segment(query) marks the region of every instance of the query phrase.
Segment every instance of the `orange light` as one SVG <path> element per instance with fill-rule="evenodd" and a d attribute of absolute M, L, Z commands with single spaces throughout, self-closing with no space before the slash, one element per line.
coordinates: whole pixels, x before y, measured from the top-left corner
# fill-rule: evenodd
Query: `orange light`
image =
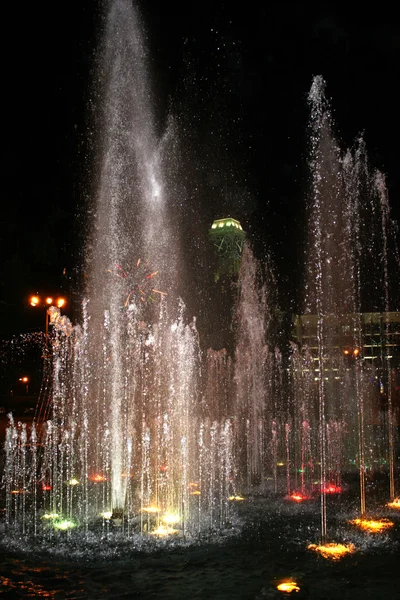
<path fill-rule="evenodd" d="M 30 298 L 30 302 L 31 306 L 35 307 L 39 305 L 40 301 L 40 298 L 37 296 L 31 296 Z"/>
<path fill-rule="evenodd" d="M 46 303 L 47 305 L 51 305 L 53 302 L 53 298 L 49 297 L 46 298 Z"/>
<path fill-rule="evenodd" d="M 343 351 L 345 355 L 348 355 L 349 354 L 349 350 L 345 350 Z"/>
<path fill-rule="evenodd" d="M 58 298 L 56 302 L 56 304 L 58 308 L 62 308 L 66 303 L 66 302 L 65 298 Z"/>
<path fill-rule="evenodd" d="M 296 582 L 292 581 L 288 582 L 284 582 L 278 585 L 277 586 L 277 590 L 285 592 L 290 593 L 294 591 L 296 592 L 300 591 L 300 587 L 298 586 Z"/>
<path fill-rule="evenodd" d="M 309 499 L 309 496 L 306 495 L 301 493 L 302 492 L 294 492 L 288 496 L 286 497 L 296 502 L 301 502 Z"/>
<path fill-rule="evenodd" d="M 142 510 L 142 511 L 148 513 L 152 513 L 154 514 L 160 512 L 161 509 L 155 506 L 151 506 L 147 507 L 143 507 Z"/>
<path fill-rule="evenodd" d="M 95 474 L 89 477 L 89 479 L 90 481 L 95 482 L 102 482 L 106 481 L 106 478 L 100 474 Z"/>
<path fill-rule="evenodd" d="M 387 503 L 387 506 L 390 508 L 400 509 L 400 496 L 399 498 L 395 498 L 392 502 Z"/>
<path fill-rule="evenodd" d="M 309 550 L 312 550 L 320 554 L 326 559 L 330 559 L 335 561 L 340 559 L 347 554 L 355 553 L 355 546 L 352 544 L 348 544 L 348 545 L 332 543 L 328 543 L 323 545 L 310 544 L 308 547 Z"/>
<path fill-rule="evenodd" d="M 22 377 L 18 380 L 24 383 L 27 383 L 29 380 L 30 379 L 26 376 Z"/>
<path fill-rule="evenodd" d="M 356 347 L 353 351 L 353 355 L 356 356 L 359 354 L 359 349 L 357 348 Z"/>
<path fill-rule="evenodd" d="M 383 531 L 389 529 L 394 526 L 394 523 L 386 519 L 375 520 L 369 519 L 361 519 L 360 518 L 349 521 L 349 523 L 354 525 L 365 531 L 374 533 L 378 533 Z"/>

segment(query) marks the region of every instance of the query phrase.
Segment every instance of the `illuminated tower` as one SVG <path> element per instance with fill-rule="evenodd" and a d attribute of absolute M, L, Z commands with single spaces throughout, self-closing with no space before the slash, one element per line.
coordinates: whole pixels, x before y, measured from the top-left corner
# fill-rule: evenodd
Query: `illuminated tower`
<path fill-rule="evenodd" d="M 210 238 L 216 250 L 218 258 L 218 265 L 215 274 L 215 281 L 217 281 L 223 276 L 233 277 L 237 275 L 239 271 L 241 262 L 241 257 L 246 236 L 239 221 L 232 218 L 223 218 L 214 221 L 209 232 Z"/>

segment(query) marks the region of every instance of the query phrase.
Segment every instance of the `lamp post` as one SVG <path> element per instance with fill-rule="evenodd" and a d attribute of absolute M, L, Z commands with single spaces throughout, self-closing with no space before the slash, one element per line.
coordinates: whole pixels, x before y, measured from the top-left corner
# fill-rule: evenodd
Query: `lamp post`
<path fill-rule="evenodd" d="M 55 306 L 60 309 L 64 307 L 66 303 L 65 297 L 59 296 L 55 297 L 47 296 L 43 298 L 38 295 L 33 295 L 29 297 L 29 302 L 32 307 L 46 307 L 45 318 L 45 329 L 46 343 L 48 338 L 49 318 L 50 316 L 49 309 L 51 306 Z"/>
<path fill-rule="evenodd" d="M 19 381 L 25 384 L 26 395 L 27 394 L 28 396 L 29 388 L 29 378 L 28 376 L 24 376 L 19 378 Z"/>

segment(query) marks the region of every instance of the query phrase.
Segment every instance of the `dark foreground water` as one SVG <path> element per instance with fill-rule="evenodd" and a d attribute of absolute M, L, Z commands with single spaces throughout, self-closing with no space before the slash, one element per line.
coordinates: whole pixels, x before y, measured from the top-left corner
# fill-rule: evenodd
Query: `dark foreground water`
<path fill-rule="evenodd" d="M 347 519 L 355 516 L 339 502 L 331 506 L 329 535 L 336 542 L 353 542 L 358 548 L 357 552 L 337 562 L 331 562 L 306 549 L 307 543 L 318 541 L 318 504 L 296 505 L 283 501 L 273 504 L 258 500 L 241 505 L 242 530 L 238 535 L 224 534 L 215 543 L 192 544 L 184 548 L 173 542 L 144 551 L 127 544 L 123 549 L 108 541 L 88 549 L 78 543 L 70 545 L 57 544 L 48 548 L 35 548 L 24 540 L 13 545 L 3 537 L 0 577 L 0 592 L 4 598 L 125 598 L 179 600 L 230 600 L 239 599 L 258 600 L 291 597 L 327 600 L 332 599 L 367 599 L 400 600 L 400 514 L 386 513 L 396 524 L 389 533 L 379 534 L 360 533 L 347 523 Z M 277 591 L 276 586 L 281 580 L 295 580 L 301 588 L 300 592 L 289 594 Z"/>

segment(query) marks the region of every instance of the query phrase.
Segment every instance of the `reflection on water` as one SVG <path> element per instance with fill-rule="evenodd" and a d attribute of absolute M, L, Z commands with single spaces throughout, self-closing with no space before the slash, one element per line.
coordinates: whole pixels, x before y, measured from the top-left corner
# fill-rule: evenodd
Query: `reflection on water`
<path fill-rule="evenodd" d="M 398 563 L 400 540 L 400 520 L 396 521 L 393 529 L 388 533 L 371 536 L 347 527 L 345 513 L 338 518 L 335 534 L 342 539 L 353 542 L 358 549 L 357 553 L 345 557 L 339 562 L 328 561 L 307 550 L 307 543 L 317 535 L 319 522 L 312 510 L 298 506 L 282 509 L 280 516 L 265 520 L 265 506 L 258 508 L 254 505 L 243 534 L 239 537 L 228 538 L 225 543 L 200 545 L 187 548 L 169 546 L 170 550 L 160 549 L 147 553 L 130 550 L 122 557 L 110 553 L 108 558 L 79 556 L 78 548 L 74 559 L 44 556 L 5 554 L 0 571 L 1 593 L 10 598 L 125 598 L 185 600 L 229 600 L 258 600 L 287 597 L 287 593 L 280 592 L 276 587 L 283 581 L 295 581 L 301 591 L 292 594 L 297 598 L 356 600 L 363 598 L 393 600 L 398 597 L 400 582 Z"/>

